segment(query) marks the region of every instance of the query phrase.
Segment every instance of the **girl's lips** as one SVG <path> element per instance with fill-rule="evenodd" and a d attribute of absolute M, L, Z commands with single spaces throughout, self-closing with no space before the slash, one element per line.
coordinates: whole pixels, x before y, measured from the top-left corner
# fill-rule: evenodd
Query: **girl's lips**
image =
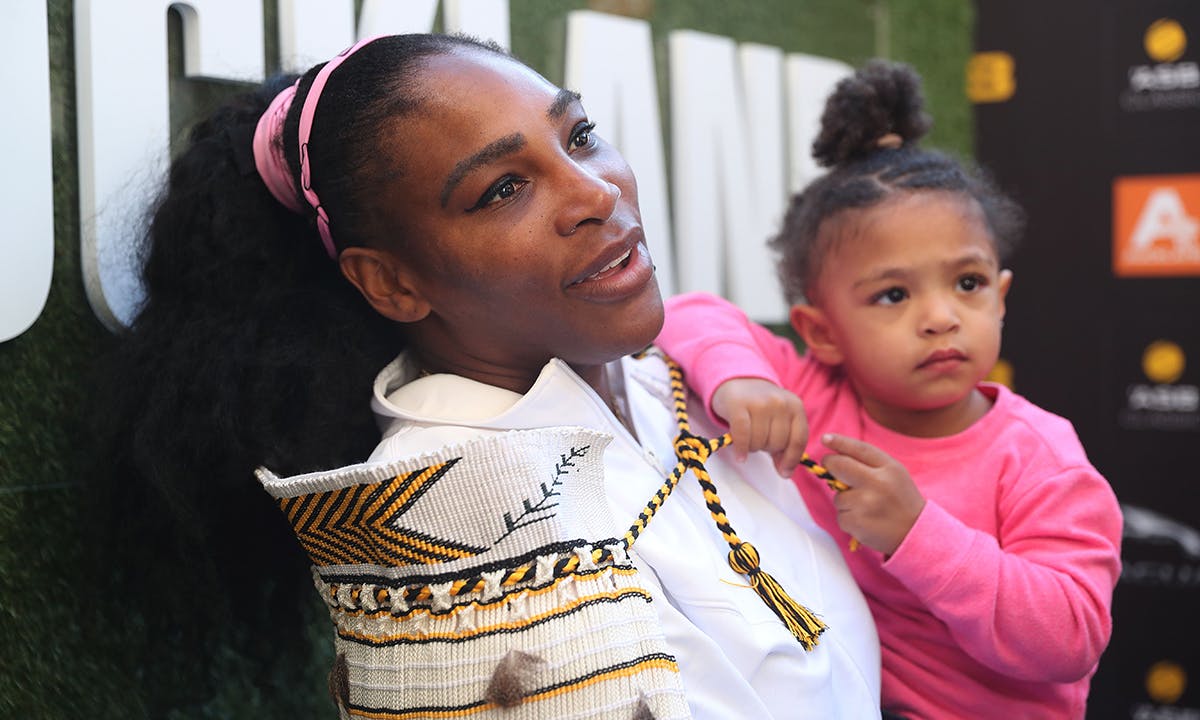
<path fill-rule="evenodd" d="M 967 360 L 967 356 L 959 350 L 939 350 L 930 355 L 918 365 L 918 369 L 947 369 L 955 367 L 959 364 Z"/>
<path fill-rule="evenodd" d="M 604 302 L 618 301 L 637 294 L 653 279 L 654 269 L 644 242 L 639 240 L 635 245 L 587 275 L 567 285 L 567 291 L 573 296 L 593 301 Z"/>

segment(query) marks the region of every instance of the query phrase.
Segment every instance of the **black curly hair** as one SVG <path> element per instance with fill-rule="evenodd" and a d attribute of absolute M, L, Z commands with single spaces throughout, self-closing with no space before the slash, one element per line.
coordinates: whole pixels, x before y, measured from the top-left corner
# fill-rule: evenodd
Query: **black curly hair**
<path fill-rule="evenodd" d="M 129 568 L 122 582 L 153 584 L 148 566 L 176 563 L 171 572 L 202 575 L 219 596 L 250 584 L 272 584 L 291 606 L 309 581 L 305 560 L 282 516 L 252 475 L 259 465 L 287 475 L 365 461 L 380 437 L 370 406 L 373 377 L 405 344 L 400 326 L 378 315 L 343 276 L 324 250 L 308 205 L 303 215 L 290 212 L 271 195 L 254 167 L 251 145 L 255 125 L 272 99 L 297 77 L 279 76 L 230 101 L 193 127 L 185 149 L 173 160 L 140 248 L 145 299 L 129 329 L 114 339 L 109 353 L 98 362 L 92 430 L 96 473 L 108 535 L 127 535 L 121 551 Z M 508 53 L 496 46 L 459 35 L 405 35 L 382 38 L 362 47 L 331 76 L 317 108 L 309 154 L 314 180 L 339 246 L 399 247 L 404 238 L 378 221 L 376 190 L 397 169 L 379 161 L 387 134 L 403 132 L 403 119 L 423 107 L 416 83 L 424 58 L 456 52 Z M 283 148 L 294 178 L 299 178 L 298 114 L 320 64 L 303 75 L 282 132 Z M 151 592 L 170 594 L 169 573 Z M 252 604 L 229 596 L 230 605 Z"/>
<path fill-rule="evenodd" d="M 924 111 L 920 77 L 910 65 L 873 58 L 852 76 L 841 80 L 827 101 L 821 120 L 821 129 L 811 151 L 818 164 L 830 170 L 792 197 L 780 231 L 771 241 L 771 246 L 779 255 L 778 272 L 789 303 L 809 302 L 823 257 L 838 233 L 821 233 L 823 223 L 846 211 L 877 206 L 901 192 L 936 191 L 959 194 L 975 201 L 981 208 L 1000 262 L 1006 262 L 1024 229 L 1024 213 L 1017 204 L 1002 192 L 982 168 L 967 165 L 939 151 L 922 149 L 916 144 L 929 130 L 933 121 Z"/>

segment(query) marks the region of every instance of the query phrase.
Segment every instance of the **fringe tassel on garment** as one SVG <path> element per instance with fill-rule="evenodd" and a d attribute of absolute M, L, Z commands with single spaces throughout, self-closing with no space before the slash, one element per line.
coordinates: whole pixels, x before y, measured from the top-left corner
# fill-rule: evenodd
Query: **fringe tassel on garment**
<path fill-rule="evenodd" d="M 691 470 L 702 487 L 706 503 L 710 513 L 731 549 L 727 559 L 732 569 L 746 577 L 750 585 L 763 601 L 780 619 L 806 650 L 812 650 L 818 643 L 818 638 L 828 627 L 816 614 L 794 600 L 770 574 L 761 569 L 758 551 L 754 546 L 740 539 L 729 522 L 714 485 L 704 463 L 712 453 L 731 442 L 729 433 L 714 439 L 703 438 L 690 433 L 682 370 L 672 359 L 663 356 L 669 369 L 676 417 L 680 432 L 675 442 L 676 468 L 634 526 L 626 533 L 625 540 L 630 545 L 687 470 Z"/>

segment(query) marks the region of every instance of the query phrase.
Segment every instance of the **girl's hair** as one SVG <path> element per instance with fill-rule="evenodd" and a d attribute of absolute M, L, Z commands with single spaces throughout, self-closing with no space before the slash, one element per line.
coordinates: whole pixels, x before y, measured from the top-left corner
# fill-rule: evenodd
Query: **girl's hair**
<path fill-rule="evenodd" d="M 115 340 L 98 376 L 94 427 L 98 470 L 110 480 L 100 489 L 115 531 L 159 533 L 187 556 L 188 572 L 203 572 L 193 552 L 200 547 L 220 579 L 257 583 L 265 575 L 307 583 L 303 558 L 282 517 L 252 475 L 259 464 L 285 475 L 364 461 L 380 437 L 370 409 L 372 378 L 404 346 L 399 326 L 379 316 L 341 274 L 322 246 L 310 207 L 295 215 L 274 199 L 256 172 L 251 147 L 257 121 L 276 94 L 296 78 L 278 77 L 227 103 L 192 129 L 186 148 L 174 159 L 139 250 L 146 298 L 130 328 Z M 331 75 L 316 111 L 309 151 L 313 181 L 331 221 L 337 245 L 396 245 L 404 240 L 379 220 L 377 191 L 400 171 L 386 138 L 403 131 L 402 117 L 421 111 L 422 99 L 416 90 L 422 59 L 463 50 L 505 53 L 498 47 L 460 36 L 412 35 L 381 38 L 359 50 Z M 294 178 L 299 178 L 298 120 L 304 97 L 321 65 L 304 74 L 282 131 L 283 149 Z M 171 549 L 145 546 L 150 563 Z"/>
<path fill-rule="evenodd" d="M 1001 192 L 981 167 L 967 167 L 941 152 L 919 148 L 917 144 L 933 124 L 924 110 L 919 77 L 909 65 L 874 59 L 837 85 L 824 110 L 820 134 L 813 144 L 813 157 L 829 171 L 792 197 L 780 232 L 770 242 L 779 255 L 779 274 L 789 303 L 809 301 L 823 258 L 837 233 L 821 233 L 822 223 L 845 211 L 874 207 L 904 192 L 935 191 L 959 194 L 980 204 L 1000 262 L 1006 262 L 1024 227 L 1024 214 L 1018 205 Z"/>

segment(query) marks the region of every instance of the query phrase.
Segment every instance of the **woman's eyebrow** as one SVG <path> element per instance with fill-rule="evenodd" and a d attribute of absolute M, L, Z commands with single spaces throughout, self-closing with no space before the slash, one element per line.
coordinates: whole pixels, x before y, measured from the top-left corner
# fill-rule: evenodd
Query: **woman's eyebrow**
<path fill-rule="evenodd" d="M 547 117 L 552 120 L 558 120 L 563 116 L 568 106 L 573 103 L 581 100 L 581 95 L 577 92 L 564 89 L 560 89 L 547 111 Z"/>
<path fill-rule="evenodd" d="M 520 133 L 513 133 L 490 143 L 476 153 L 456 164 L 447 179 L 440 196 L 441 207 L 445 208 L 451 193 L 472 170 L 494 161 L 499 158 L 516 152 L 523 148 L 526 142 L 525 137 Z"/>

